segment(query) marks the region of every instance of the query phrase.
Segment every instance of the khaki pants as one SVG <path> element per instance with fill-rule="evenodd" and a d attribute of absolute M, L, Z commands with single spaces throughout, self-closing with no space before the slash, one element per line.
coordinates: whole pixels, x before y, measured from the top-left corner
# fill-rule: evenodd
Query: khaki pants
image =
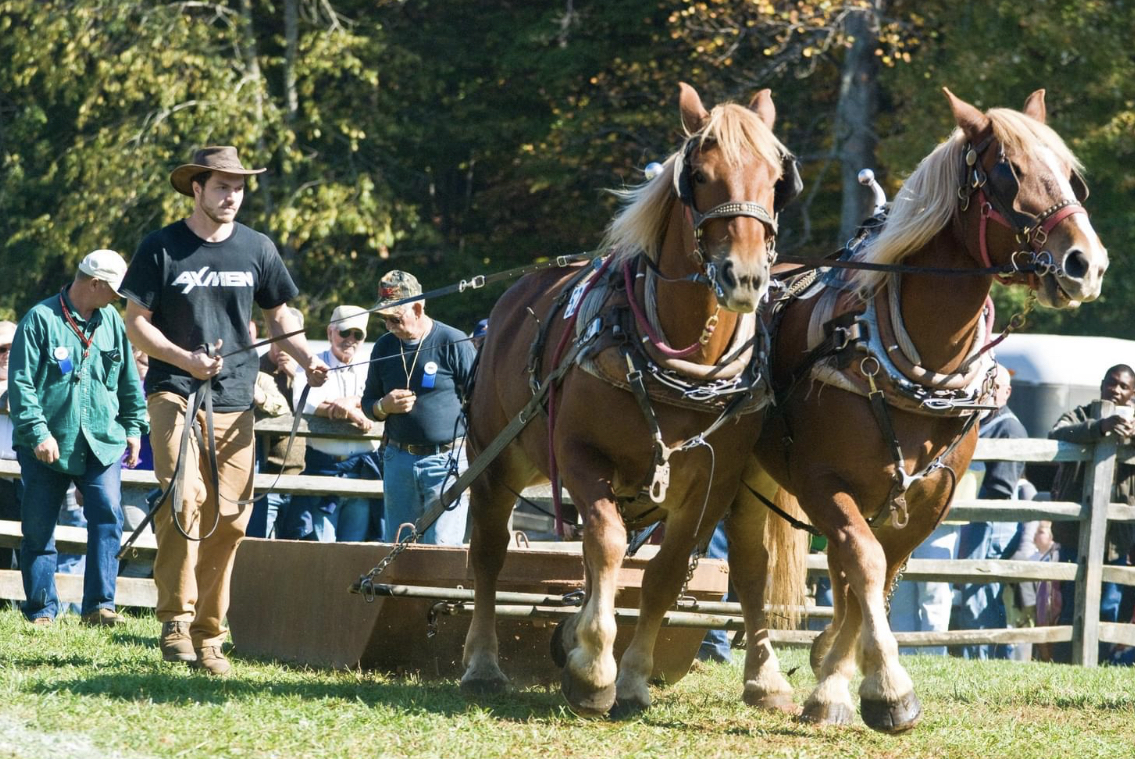
<path fill-rule="evenodd" d="M 254 462 L 254 411 L 249 411 L 213 414 L 221 497 L 212 491 L 207 452 L 202 449 L 195 436 L 190 434 L 181 504 L 164 504 L 154 520 L 158 549 L 154 565 L 154 577 L 158 595 L 156 614 L 160 622 L 189 621 L 194 647 L 221 646 L 228 632 L 222 624 L 230 601 L 230 579 L 237 546 L 244 537 L 253 505 L 238 506 L 234 501 L 248 500 L 253 492 Z M 162 489 L 168 488 L 174 473 L 188 399 L 163 391 L 147 398 L 155 471 Z M 187 540 L 173 523 L 173 509 L 186 532 L 196 538 L 211 529 L 219 507 L 221 516 L 215 532 L 203 541 Z M 197 415 L 203 433 L 206 429 L 204 410 Z"/>

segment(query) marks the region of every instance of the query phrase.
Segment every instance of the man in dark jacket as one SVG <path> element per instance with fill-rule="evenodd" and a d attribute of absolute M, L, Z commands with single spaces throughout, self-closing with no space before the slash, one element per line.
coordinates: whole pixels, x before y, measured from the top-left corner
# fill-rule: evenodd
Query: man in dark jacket
<path fill-rule="evenodd" d="M 1106 436 L 1129 438 L 1135 434 L 1135 424 L 1132 420 L 1132 399 L 1135 394 L 1135 371 L 1125 363 L 1109 368 L 1101 383 L 1100 399 L 1114 404 L 1115 412 L 1101 418 L 1093 410 L 1093 404 L 1081 405 L 1063 414 L 1049 433 L 1050 439 L 1083 444 L 1094 444 Z M 1100 621 L 1114 622 L 1130 620 L 1135 599 L 1135 589 L 1106 582 L 1101 587 Z M 1106 564 L 1127 565 L 1135 545 L 1135 522 L 1110 522 L 1107 529 L 1104 559 Z M 1057 474 L 1052 493 L 1054 500 L 1082 502 L 1085 466 L 1082 461 L 1062 464 Z M 1061 560 L 1074 562 L 1078 559 L 1079 537 L 1079 523 L 1071 521 L 1053 522 L 1053 537 L 1061 546 Z M 1111 497 L 1112 502 L 1135 504 L 1135 466 L 1117 461 Z M 1075 582 L 1063 582 L 1061 588 L 1064 601 L 1059 624 L 1071 624 L 1075 607 L 1074 599 Z M 1067 661 L 1071 650 L 1068 644 L 1057 644 L 1054 657 L 1059 661 Z"/>

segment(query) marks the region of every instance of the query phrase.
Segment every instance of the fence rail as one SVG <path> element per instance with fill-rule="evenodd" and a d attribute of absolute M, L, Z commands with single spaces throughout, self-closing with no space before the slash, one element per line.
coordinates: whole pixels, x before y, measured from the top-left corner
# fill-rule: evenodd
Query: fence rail
<path fill-rule="evenodd" d="M 1073 641 L 1073 662 L 1089 666 L 1098 664 L 1098 642 L 1112 642 L 1135 646 L 1135 624 L 1103 623 L 1087 609 L 1099 610 L 1101 581 L 1135 586 L 1135 567 L 1104 565 L 1103 560 L 1107 521 L 1135 521 L 1135 506 L 1109 502 L 1116 462 L 1135 464 L 1135 448 L 1107 438 L 1092 446 L 1037 439 L 1007 440 L 980 440 L 975 451 L 974 461 L 1010 460 L 1031 463 L 1086 462 L 1087 473 L 1082 502 L 1061 502 L 965 499 L 956 501 L 949 514 L 950 521 L 1078 521 L 1081 525 L 1077 563 L 994 560 L 910 560 L 904 574 L 904 580 L 964 583 L 1058 581 L 1076 581 L 1076 607 L 1072 626 L 895 634 L 900 645 L 952 645 Z M 382 481 L 298 475 L 257 474 L 254 486 L 259 493 L 272 488 L 279 492 L 303 495 L 337 494 L 380 498 L 383 493 Z M 300 436 L 322 438 L 357 438 L 363 434 L 343 423 L 305 415 L 299 429 Z M 152 606 L 156 597 L 150 580 L 120 578 L 120 604 Z M 59 526 L 55 535 L 58 548 L 63 552 L 82 553 L 85 549 L 85 530 Z M 158 484 L 153 472 L 122 470 L 123 487 L 154 488 Z M 0 571 L 0 598 L 23 598 L 18 572 Z M 257 434 L 286 434 L 291 428 L 291 417 L 257 421 Z M 808 630 L 772 631 L 774 642 L 808 644 L 816 633 Z M 19 523 L 0 521 L 0 546 L 17 547 L 20 539 Z M 59 575 L 60 593 L 64 600 L 82 591 L 73 576 Z M 827 560 L 823 555 L 808 556 L 809 574 L 827 573 Z M 15 461 L 0 461 L 0 478 L 19 478 L 19 468 Z M 138 542 L 138 558 L 151 559 L 157 547 L 151 538 Z M 546 490 L 528 489 L 524 495 L 539 504 L 551 506 Z M 380 427 L 365 435 L 371 438 L 381 436 Z"/>

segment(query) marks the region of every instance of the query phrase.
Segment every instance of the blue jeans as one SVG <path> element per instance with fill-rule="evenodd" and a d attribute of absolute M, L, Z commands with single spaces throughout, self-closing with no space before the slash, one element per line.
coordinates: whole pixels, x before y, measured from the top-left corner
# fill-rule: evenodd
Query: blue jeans
<path fill-rule="evenodd" d="M 289 494 L 271 492 L 258 498 L 254 503 L 252 512 L 246 533 L 246 537 L 264 538 L 277 537 L 274 533 L 278 516 L 288 509 L 292 496 Z"/>
<path fill-rule="evenodd" d="M 81 612 L 85 614 L 101 608 L 113 609 L 118 568 L 117 555 L 121 542 L 123 516 L 120 504 L 120 460 L 102 466 L 87 449 L 87 468 L 82 474 L 70 475 L 57 471 L 38 461 L 32 452 L 22 447 L 16 450 L 24 487 L 20 564 L 26 599 L 21 609 L 29 620 L 44 617 L 54 618 L 60 611 L 54 576 L 57 565 L 54 530 L 68 486 L 73 481 L 84 498 L 83 512 L 87 522 L 86 568 Z"/>
<path fill-rule="evenodd" d="M 396 542 L 400 525 L 415 522 L 439 499 L 443 488 L 451 486 L 457 475 L 447 477 L 450 452 L 424 456 L 420 456 L 386 446 L 383 453 L 385 514 L 384 542 Z M 467 494 L 462 494 L 461 498 L 432 525 L 426 530 L 419 542 L 425 544 L 460 545 L 464 543 L 468 510 Z M 463 448 L 457 463 L 461 472 L 467 467 Z"/>
<path fill-rule="evenodd" d="M 956 621 L 957 629 L 972 630 L 1005 628 L 1007 623 L 1001 583 L 970 583 L 962 586 L 959 617 Z M 1000 559 L 1016 531 L 1018 524 L 1010 522 L 976 522 L 962 526 L 958 542 L 958 559 Z M 968 645 L 960 647 L 963 658 L 980 659 L 1009 659 L 1011 645 Z"/>
<path fill-rule="evenodd" d="M 380 520 L 378 505 L 374 498 L 330 496 L 295 496 L 277 518 L 277 537 L 288 539 L 303 539 L 321 542 L 354 542 L 370 540 L 378 535 Z M 305 457 L 305 475 L 334 476 L 350 479 L 377 479 L 379 473 L 374 453 L 369 451 L 353 455 L 343 459 L 322 452 L 308 446 Z"/>

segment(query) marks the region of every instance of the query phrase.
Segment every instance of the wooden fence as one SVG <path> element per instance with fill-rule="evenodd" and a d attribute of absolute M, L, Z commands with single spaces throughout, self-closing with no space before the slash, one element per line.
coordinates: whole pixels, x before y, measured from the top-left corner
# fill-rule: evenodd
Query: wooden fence
<path fill-rule="evenodd" d="M 1072 626 L 923 633 L 895 633 L 900 645 L 913 646 L 1072 641 L 1074 662 L 1092 667 L 1098 663 L 1098 642 L 1120 643 L 1135 647 L 1135 624 L 1101 623 L 1098 618 L 1102 581 L 1135 586 L 1135 567 L 1104 565 L 1106 522 L 1110 521 L 1135 521 L 1135 506 L 1110 503 L 1111 485 L 1117 462 L 1135 464 L 1135 449 L 1109 438 L 1088 446 L 1036 439 L 1012 440 L 979 440 L 975 461 L 1009 460 L 1036 463 L 1087 462 L 1083 502 L 956 500 L 948 517 L 952 521 L 976 522 L 1049 520 L 1081 522 L 1077 563 L 994 560 L 910 560 L 903 576 L 904 580 L 967 583 L 1039 581 L 1076 581 L 1076 606 Z M 260 493 L 274 485 L 278 492 L 307 495 L 340 494 L 380 498 L 383 482 L 300 475 L 280 477 L 277 484 L 276 475 L 258 474 L 254 485 Z M 120 578 L 119 599 L 120 605 L 154 606 L 152 581 Z M 357 437 L 360 433 L 341 422 L 312 418 L 301 423 L 300 434 L 309 437 Z M 85 552 L 85 530 L 60 527 L 55 535 L 60 552 L 79 553 Z M 0 598 L 23 598 L 18 571 L 0 571 Z M 123 470 L 123 487 L 156 488 L 153 472 Z M 818 633 L 809 630 L 773 631 L 773 641 L 803 644 Z M 257 422 L 257 433 L 285 434 L 291 426 L 290 416 Z M 20 539 L 19 524 L 0 522 L 0 546 L 17 547 Z M 72 576 L 58 575 L 61 598 L 68 600 L 81 595 L 81 585 Z M 811 574 L 827 573 L 826 556 L 813 554 L 807 562 Z M 17 462 L 0 461 L 0 478 L 19 477 Z M 140 558 L 152 558 L 155 548 L 152 536 L 138 544 Z M 545 497 L 533 493 L 533 501 L 548 503 Z M 367 437 L 379 437 L 381 429 L 374 429 Z"/>

